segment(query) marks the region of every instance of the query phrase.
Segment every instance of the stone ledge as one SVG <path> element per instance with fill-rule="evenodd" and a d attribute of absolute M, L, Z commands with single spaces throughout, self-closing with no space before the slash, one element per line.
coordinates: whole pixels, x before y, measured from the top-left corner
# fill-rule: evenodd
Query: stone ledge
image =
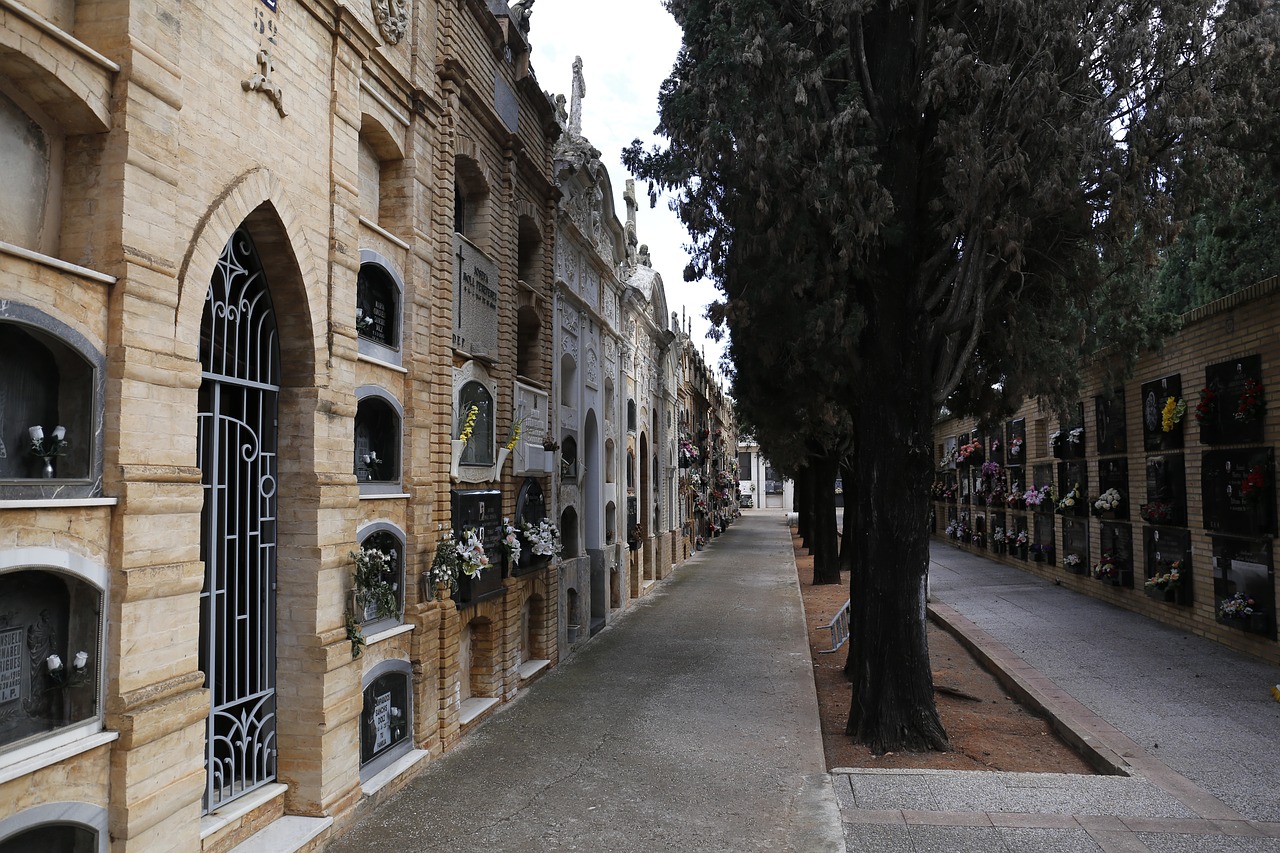
<path fill-rule="evenodd" d="M 263 853 L 267 851 L 274 853 L 290 853 L 300 850 L 326 830 L 333 824 L 333 817 L 317 817 L 285 816 L 273 822 L 230 851 L 230 853 Z"/>
<path fill-rule="evenodd" d="M 238 821 L 286 793 L 288 786 L 282 783 L 267 784 L 257 790 L 235 799 L 224 807 L 203 817 L 200 826 L 200 836 L 203 840 Z M 266 846 L 252 847 L 244 850 L 284 850 L 289 849 Z M 235 850 L 239 850 L 245 845 L 241 845 Z M 276 826 L 277 821 L 270 826 Z"/>
<path fill-rule="evenodd" d="M 91 507 L 106 507 L 118 505 L 118 499 L 113 497 L 103 498 L 42 499 L 38 498 L 30 499 L 0 500 L 0 510 L 13 509 L 41 509 Z"/>
<path fill-rule="evenodd" d="M 491 708 L 500 703 L 498 698 L 472 698 L 462 701 L 459 713 L 459 726 L 464 727 L 478 718 Z"/>
<path fill-rule="evenodd" d="M 53 765 L 117 740 L 120 733 L 113 731 L 100 731 L 93 734 L 81 736 L 60 745 L 50 745 L 49 739 L 39 740 L 16 751 L 10 756 L 6 757 L 13 761 L 0 767 L 0 784 L 34 773 L 46 767 Z M 58 734 L 51 734 L 48 738 L 57 738 Z M 32 750 L 37 750 L 34 755 L 28 754 Z"/>
<path fill-rule="evenodd" d="M 521 681 L 526 681 L 545 669 L 550 666 L 550 660 L 542 659 L 528 660 L 519 666 L 517 673 Z"/>
<path fill-rule="evenodd" d="M 374 796 L 386 786 L 414 768 L 429 757 L 430 753 L 426 750 L 414 749 L 402 756 L 362 784 L 361 789 L 362 794 L 366 797 Z"/>

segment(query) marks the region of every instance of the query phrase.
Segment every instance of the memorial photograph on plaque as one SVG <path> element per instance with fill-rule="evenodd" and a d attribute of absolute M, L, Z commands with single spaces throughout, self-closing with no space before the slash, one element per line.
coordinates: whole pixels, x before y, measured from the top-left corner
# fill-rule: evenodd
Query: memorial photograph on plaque
<path fill-rule="evenodd" d="M 1097 494 L 1089 501 L 1090 513 L 1100 518 L 1115 520 L 1129 520 L 1130 495 L 1127 458 L 1101 459 L 1098 464 L 1098 477 Z"/>
<path fill-rule="evenodd" d="M 1198 396 L 1193 415 L 1199 424 L 1201 442 L 1207 444 L 1236 444 L 1261 443 L 1264 437 L 1265 415 L 1265 392 L 1262 383 L 1261 356 L 1256 354 L 1209 366 L 1205 370 L 1205 384 Z"/>
<path fill-rule="evenodd" d="M 1221 624 L 1272 639 L 1276 639 L 1275 600 L 1275 581 L 1270 540 L 1212 536 L 1215 609 L 1215 618 Z"/>
<path fill-rule="evenodd" d="M 1111 585 L 1133 588 L 1132 541 L 1132 530 L 1130 524 L 1119 522 L 1102 522 L 1100 526 L 1100 556 L 1093 566 L 1093 577 Z"/>
<path fill-rule="evenodd" d="M 387 269 L 378 263 L 362 263 L 357 278 L 357 294 L 356 325 L 358 336 L 390 349 L 397 349 L 399 345 L 399 288 Z"/>
<path fill-rule="evenodd" d="M 1125 405 L 1123 389 L 1116 389 L 1112 395 L 1095 395 L 1095 425 L 1098 454 L 1102 456 L 1120 454 L 1127 452 Z"/>
<path fill-rule="evenodd" d="M 1141 505 L 1139 511 L 1143 520 L 1149 524 L 1183 526 L 1187 524 L 1187 504 L 1184 456 L 1178 452 L 1146 458 L 1146 502 Z"/>
<path fill-rule="evenodd" d="M 489 563 L 475 579 L 464 574 L 458 577 L 458 590 L 455 599 L 459 607 L 471 604 L 502 592 L 503 565 L 501 542 L 503 536 L 501 491 L 497 490 L 451 490 L 451 504 L 454 536 L 460 540 L 468 530 L 474 530 L 480 540 Z"/>
<path fill-rule="evenodd" d="M 1181 374 L 1176 374 L 1144 383 L 1141 387 L 1141 400 L 1144 449 L 1148 452 L 1158 452 L 1182 448 L 1184 444 L 1184 425 L 1189 415 L 1182 393 Z"/>
<path fill-rule="evenodd" d="M 1246 536 L 1274 535 L 1276 531 L 1274 452 L 1273 448 L 1242 448 L 1238 449 L 1205 451 L 1202 458 L 1202 491 L 1205 527 L 1208 531 Z"/>
<path fill-rule="evenodd" d="M 360 719 L 360 762 L 363 767 L 399 745 L 408 745 L 407 740 L 411 731 L 409 678 L 410 672 L 392 671 L 375 678 L 363 692 L 363 702 Z"/>
<path fill-rule="evenodd" d="M 1089 549 L 1088 524 L 1086 520 L 1068 518 L 1063 520 L 1062 566 L 1073 574 L 1088 574 L 1091 568 Z"/>
<path fill-rule="evenodd" d="M 1144 590 L 1148 596 L 1160 601 L 1189 606 L 1192 602 L 1192 556 L 1189 530 L 1173 528 L 1147 527 L 1145 531 L 1145 548 L 1146 560 Z"/>
<path fill-rule="evenodd" d="M 69 574 L 33 569 L 0 572 L 0 751 L 74 725 L 95 720 L 100 712 L 98 703 L 101 591 L 81 578 Z"/>

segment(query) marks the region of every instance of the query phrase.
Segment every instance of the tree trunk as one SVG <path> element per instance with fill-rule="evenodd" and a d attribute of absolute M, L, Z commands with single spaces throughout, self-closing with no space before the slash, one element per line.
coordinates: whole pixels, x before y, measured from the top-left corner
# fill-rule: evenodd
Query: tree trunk
<path fill-rule="evenodd" d="M 843 522 L 841 526 L 840 537 L 840 571 L 852 571 L 853 565 L 853 555 L 855 547 L 854 537 L 856 526 L 850 523 L 853 513 L 850 507 L 854 500 L 854 486 L 856 482 L 853 469 L 846 456 L 841 463 L 841 478 L 843 486 L 844 506 Z"/>
<path fill-rule="evenodd" d="M 811 549 L 812 499 L 811 485 L 812 481 L 811 470 L 805 465 L 798 470 L 794 485 L 794 491 L 797 514 L 797 531 L 800 538 L 802 547 Z"/>
<path fill-rule="evenodd" d="M 814 569 L 813 581 L 815 585 L 841 583 L 835 499 L 835 482 L 839 469 L 835 455 L 827 454 L 822 456 L 812 456 L 810 468 L 813 491 L 812 518 Z"/>

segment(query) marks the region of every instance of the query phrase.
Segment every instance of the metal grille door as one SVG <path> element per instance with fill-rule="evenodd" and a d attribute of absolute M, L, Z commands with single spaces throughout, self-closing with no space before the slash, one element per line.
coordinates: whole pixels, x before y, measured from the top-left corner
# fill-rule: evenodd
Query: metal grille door
<path fill-rule="evenodd" d="M 202 383 L 199 394 L 198 450 L 203 489 L 201 555 L 207 571 L 201 599 L 200 665 L 211 693 L 211 712 L 207 723 L 205 813 L 212 812 L 226 803 L 276 778 L 275 618 L 276 522 L 276 413 L 279 384 L 278 347 L 274 315 L 259 260 L 249 235 L 241 229 L 227 242 L 211 280 L 201 330 Z"/>

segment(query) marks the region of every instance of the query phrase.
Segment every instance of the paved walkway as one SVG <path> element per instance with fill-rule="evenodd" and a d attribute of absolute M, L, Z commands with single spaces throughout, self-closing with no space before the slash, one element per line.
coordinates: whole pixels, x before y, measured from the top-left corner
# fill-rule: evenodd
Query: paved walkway
<path fill-rule="evenodd" d="M 1046 707 L 1075 738 L 1130 776 L 1069 776 L 1055 774 L 849 771 L 835 773 L 849 851 L 1128 851 L 1231 853 L 1280 850 L 1280 706 L 1269 696 L 1269 687 L 1280 682 L 1280 670 L 1237 654 L 1221 646 L 948 545 L 934 543 L 930 581 L 935 613 L 968 637 L 979 652 L 1010 673 L 1012 688 Z"/>
<path fill-rule="evenodd" d="M 824 765 L 810 657 L 789 538 L 780 513 L 750 513 L 639 601 L 635 607 L 486 723 L 328 849 L 330 853 L 365 853 L 370 850 L 523 853 L 570 851 L 648 853 L 708 851 L 793 851 L 797 853 L 838 853 L 844 849 L 836 800 Z"/>
<path fill-rule="evenodd" d="M 1042 705 L 1065 731 L 1120 775 L 1084 776 L 989 772 L 840 770 L 825 774 L 809 653 L 787 529 L 780 512 L 757 509 L 660 584 L 633 608 L 328 848 L 328 853 L 368 851 L 699 853 L 754 851 L 905 853 L 1280 853 L 1280 706 L 1268 694 L 1280 671 L 1203 640 L 950 546 L 934 544 L 931 577 L 934 611 L 1009 676 L 1011 689 Z"/>

